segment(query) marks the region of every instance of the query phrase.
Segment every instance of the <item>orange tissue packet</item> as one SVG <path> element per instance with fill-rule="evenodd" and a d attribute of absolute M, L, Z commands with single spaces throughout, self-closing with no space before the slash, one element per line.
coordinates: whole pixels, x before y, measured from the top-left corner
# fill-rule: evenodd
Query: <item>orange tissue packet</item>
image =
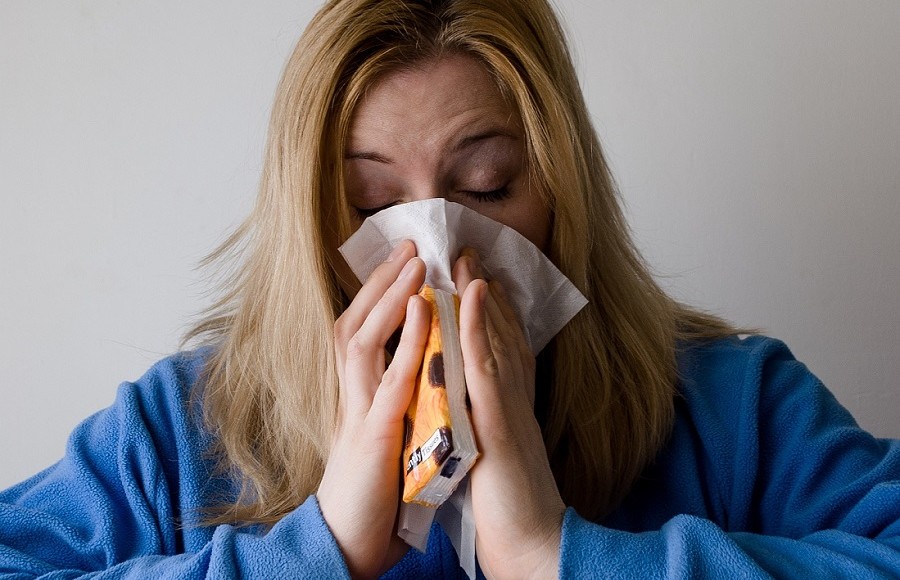
<path fill-rule="evenodd" d="M 479 457 L 468 409 L 463 361 L 459 338 L 459 299 L 457 295 L 425 285 L 418 293 L 431 305 L 431 324 L 422 364 L 417 376 L 412 399 L 406 413 L 402 465 L 404 482 L 403 501 L 436 508 L 450 497 Z"/>

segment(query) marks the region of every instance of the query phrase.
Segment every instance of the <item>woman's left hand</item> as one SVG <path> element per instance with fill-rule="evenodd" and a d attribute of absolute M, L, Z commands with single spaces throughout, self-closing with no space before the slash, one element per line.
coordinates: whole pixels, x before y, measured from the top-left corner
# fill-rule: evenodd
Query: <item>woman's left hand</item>
<path fill-rule="evenodd" d="M 560 539 L 565 508 L 551 471 L 540 428 L 534 413 L 535 362 L 517 318 L 500 285 L 495 281 L 489 284 L 482 279 L 477 254 L 466 249 L 454 267 L 454 281 L 461 296 L 460 317 L 460 336 L 473 425 L 481 456 L 471 472 L 471 490 L 476 531 L 476 550 L 479 563 L 488 577 L 556 577 L 558 573 Z"/>

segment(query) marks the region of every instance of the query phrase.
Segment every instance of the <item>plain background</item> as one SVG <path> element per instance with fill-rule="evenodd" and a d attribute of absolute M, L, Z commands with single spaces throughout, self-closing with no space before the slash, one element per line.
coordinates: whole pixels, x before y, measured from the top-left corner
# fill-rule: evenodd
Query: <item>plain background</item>
<path fill-rule="evenodd" d="M 781 338 L 815 371 L 866 428 L 881 436 L 900 436 L 900 360 L 897 343 L 900 326 L 900 6 L 895 0 L 845 1 L 567 0 L 559 3 L 594 120 L 623 195 L 636 240 L 664 284 L 676 297 Z M 0 464 L 0 488 L 27 477 L 61 457 L 67 435 L 82 418 L 112 403 L 119 381 L 136 379 L 156 360 L 176 349 L 181 332 L 209 300 L 207 282 L 193 266 L 242 220 L 253 204 L 270 104 L 283 61 L 319 2 L 291 0 L 231 1 L 5 0 L 0 8 Z"/>

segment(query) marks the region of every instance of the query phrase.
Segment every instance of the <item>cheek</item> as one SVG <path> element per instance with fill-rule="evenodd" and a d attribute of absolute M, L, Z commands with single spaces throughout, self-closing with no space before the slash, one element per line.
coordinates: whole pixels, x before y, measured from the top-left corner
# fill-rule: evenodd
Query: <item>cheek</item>
<path fill-rule="evenodd" d="M 527 231 L 519 231 L 546 255 L 549 249 L 550 235 L 549 214 L 545 211 L 542 215 L 540 221 L 527 224 Z"/>
<path fill-rule="evenodd" d="M 362 225 L 364 221 L 364 218 L 359 216 L 356 212 L 351 209 L 349 221 L 350 233 L 348 237 L 353 235 Z"/>
<path fill-rule="evenodd" d="M 530 203 L 510 208 L 498 216 L 488 216 L 503 224 L 516 230 L 547 255 L 549 249 L 551 225 L 550 210 L 542 203 Z"/>
<path fill-rule="evenodd" d="M 486 203 L 479 204 L 462 202 L 466 206 L 491 219 L 515 230 L 540 249 L 544 254 L 548 254 L 551 234 L 551 213 L 545 204 L 536 197 L 526 202 L 520 199 L 501 205 Z"/>

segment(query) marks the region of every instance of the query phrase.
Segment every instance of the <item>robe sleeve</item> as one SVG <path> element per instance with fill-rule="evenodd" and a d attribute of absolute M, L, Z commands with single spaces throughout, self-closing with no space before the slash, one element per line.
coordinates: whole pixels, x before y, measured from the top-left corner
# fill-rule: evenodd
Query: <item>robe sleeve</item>
<path fill-rule="evenodd" d="M 713 577 L 900 578 L 900 441 L 875 438 L 863 430 L 806 367 L 795 360 L 783 343 L 760 338 L 740 362 L 731 357 L 727 364 L 736 365 L 737 396 L 722 394 L 722 385 L 704 387 L 713 391 L 692 417 L 698 434 L 718 440 L 705 448 L 730 518 L 722 522 L 688 514 L 675 515 L 658 529 L 637 533 L 615 530 L 585 520 L 569 507 L 563 524 L 560 577 L 670 578 Z"/>
<path fill-rule="evenodd" d="M 177 355 L 159 363 L 137 382 L 121 384 L 114 404 L 81 423 L 70 436 L 64 458 L 54 466 L 0 494 L 0 576 L 7 578 L 72 578 L 85 576 L 108 578 L 218 578 L 257 577 L 347 578 L 348 572 L 341 553 L 324 520 L 313 495 L 264 534 L 258 530 L 222 525 L 216 527 L 202 526 L 203 491 L 211 479 L 208 462 L 204 460 L 203 438 L 187 410 L 188 392 L 195 381 L 200 363 L 196 357 Z"/>

